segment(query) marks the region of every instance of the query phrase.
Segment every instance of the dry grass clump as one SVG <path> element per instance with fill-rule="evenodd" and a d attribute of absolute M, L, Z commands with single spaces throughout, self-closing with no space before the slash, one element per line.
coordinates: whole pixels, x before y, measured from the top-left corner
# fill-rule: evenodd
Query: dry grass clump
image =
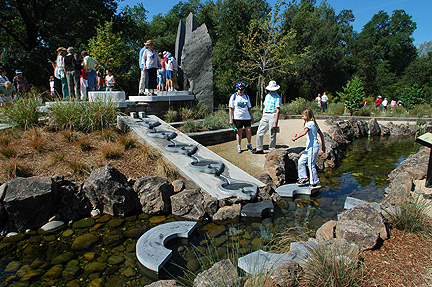
<path fill-rule="evenodd" d="M 417 195 L 413 197 L 407 197 L 403 199 L 400 206 L 396 206 L 391 209 L 385 210 L 386 216 L 392 225 L 398 229 L 406 232 L 429 236 L 432 235 L 432 218 L 428 215 L 431 207 L 431 202 L 422 198 L 422 197 Z"/>
<path fill-rule="evenodd" d="M 29 170 L 23 162 L 19 161 L 16 159 L 13 159 L 6 161 L 1 167 L 3 174 L 10 180 L 17 177 L 26 177 L 31 175 Z"/>
<path fill-rule="evenodd" d="M 71 130 L 65 130 L 61 133 L 65 140 L 70 143 L 72 142 L 76 142 L 79 138 L 79 134 L 78 133 Z"/>
<path fill-rule="evenodd" d="M 120 158 L 122 153 L 119 147 L 119 146 L 116 145 L 111 143 L 108 143 L 101 148 L 102 157 L 105 159 L 116 159 Z"/>
<path fill-rule="evenodd" d="M 47 150 L 48 146 L 47 140 L 44 138 L 39 138 L 37 139 L 32 140 L 29 142 L 29 146 L 36 150 L 36 151 L 41 152 Z"/>
<path fill-rule="evenodd" d="M 320 244 L 311 250 L 310 256 L 306 261 L 306 263 L 303 269 L 304 273 L 300 285 L 305 286 L 362 286 L 364 275 L 364 269 L 360 262 L 360 259 L 358 247 L 341 240 L 329 241 L 327 244 Z"/>
<path fill-rule="evenodd" d="M 56 164 L 56 163 L 63 162 L 65 159 L 65 153 L 61 151 L 56 151 L 54 152 L 49 154 L 48 158 L 45 162 L 46 165 L 48 166 L 52 166 Z"/>
<path fill-rule="evenodd" d="M 156 149 L 148 145 L 144 145 L 142 148 L 142 150 L 145 160 L 155 161 L 156 160 L 162 156 L 160 152 Z"/>
<path fill-rule="evenodd" d="M 118 142 L 123 146 L 125 150 L 133 148 L 136 146 L 136 142 L 132 137 L 125 135 L 119 137 Z"/>
<path fill-rule="evenodd" d="M 76 144 L 82 151 L 89 151 L 93 149 L 93 148 L 90 141 L 87 139 L 81 139 L 77 141 Z"/>
<path fill-rule="evenodd" d="M 68 163 L 68 167 L 72 170 L 73 173 L 80 174 L 90 174 L 91 172 L 91 170 L 82 160 L 78 159 L 73 159 L 72 161 Z"/>
<path fill-rule="evenodd" d="M 1 154 L 7 158 L 9 158 L 7 159 L 13 158 L 17 156 L 17 152 L 15 147 L 11 146 L 0 147 L 0 154 Z"/>
<path fill-rule="evenodd" d="M 104 141 L 109 142 L 115 142 L 118 136 L 117 132 L 112 129 L 107 129 L 102 131 L 101 132 L 101 136 Z"/>
<path fill-rule="evenodd" d="M 170 180 L 173 180 L 179 177 L 179 175 L 176 169 L 174 168 L 169 164 L 164 161 L 162 157 L 157 160 L 156 167 L 157 165 L 156 172 L 159 176 L 166 178 Z"/>

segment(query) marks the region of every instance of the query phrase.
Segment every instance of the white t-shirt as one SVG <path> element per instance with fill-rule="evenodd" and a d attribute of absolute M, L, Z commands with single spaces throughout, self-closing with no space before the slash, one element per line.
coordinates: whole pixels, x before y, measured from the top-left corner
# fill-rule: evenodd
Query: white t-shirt
<path fill-rule="evenodd" d="M 233 108 L 233 119 L 238 120 L 250 120 L 251 116 L 249 112 L 249 108 L 251 108 L 251 105 L 250 100 L 247 94 L 245 94 L 245 93 L 241 96 L 236 93 L 235 93 L 230 97 L 229 104 L 229 108 Z M 234 98 L 235 95 L 235 100 Z"/>
<path fill-rule="evenodd" d="M 105 82 L 106 80 L 106 86 L 110 86 L 108 87 L 114 86 L 114 76 L 112 75 L 106 75 Z"/>
<path fill-rule="evenodd" d="M 321 97 L 321 101 L 323 102 L 327 102 L 328 100 L 327 94 L 326 96 L 325 94 Z"/>
<path fill-rule="evenodd" d="M 160 66 L 160 60 L 157 51 L 155 50 L 146 49 L 143 53 L 142 60 L 142 62 L 147 69 L 155 68 L 159 68 Z"/>
<path fill-rule="evenodd" d="M 317 147 L 319 147 L 318 134 L 318 130 L 314 122 L 315 121 L 308 121 L 307 123 L 306 121 L 304 128 L 308 128 L 308 131 L 306 135 L 307 139 L 306 144 L 306 148 Z"/>
<path fill-rule="evenodd" d="M 382 103 L 383 106 L 386 107 L 388 106 L 388 100 L 384 99 L 384 101 Z"/>

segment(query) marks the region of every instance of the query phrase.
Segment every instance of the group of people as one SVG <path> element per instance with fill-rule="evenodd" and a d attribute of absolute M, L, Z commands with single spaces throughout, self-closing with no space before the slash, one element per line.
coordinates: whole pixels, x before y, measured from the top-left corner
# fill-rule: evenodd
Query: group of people
<path fill-rule="evenodd" d="M 328 105 L 328 101 L 329 99 L 325 91 L 322 96 L 319 93 L 318 95 L 315 99 L 315 102 L 317 102 L 319 108 L 320 107 L 323 113 L 324 112 L 327 110 Z"/>
<path fill-rule="evenodd" d="M 87 100 L 87 90 L 92 91 L 102 90 L 113 91 L 116 83 L 114 77 L 108 69 L 105 72 L 105 81 L 102 77 L 102 75 L 97 73 L 97 71 L 101 64 L 89 55 L 87 51 L 82 51 L 79 56 L 73 47 L 64 48 L 60 46 L 57 50 L 57 56 L 54 62 L 48 59 L 48 62 L 52 64 L 54 71 L 54 75 L 50 77 L 50 87 L 51 95 L 54 96 L 56 92 L 60 95 L 62 95 L 63 100 L 74 98 L 83 100 Z"/>
<path fill-rule="evenodd" d="M 269 151 L 276 149 L 276 135 L 279 130 L 278 126 L 281 103 L 281 97 L 277 92 L 280 87 L 275 81 L 270 81 L 266 89 L 268 93 L 265 98 L 264 103 L 263 113 L 258 127 L 256 141 L 256 149 L 252 148 L 251 138 L 252 136 L 251 126 L 253 123 L 252 107 L 249 96 L 245 92 L 246 87 L 244 83 L 240 82 L 236 84 L 236 92 L 229 98 L 229 124 L 236 130 L 237 149 L 238 154 L 242 152 L 241 143 L 244 128 L 246 132 L 247 149 L 254 154 L 263 154 L 263 139 L 265 134 L 270 130 L 270 136 Z M 315 120 L 312 110 L 309 107 L 302 112 L 302 118 L 304 121 L 304 129 L 300 133 L 295 135 L 292 140 L 296 141 L 299 137 L 307 136 L 306 149 L 298 160 L 298 180 L 297 184 L 300 186 L 307 185 L 312 189 L 317 189 L 321 187 L 315 163 L 319 150 L 320 145 L 318 139 L 318 135 L 320 136 L 323 152 L 325 152 L 324 136 Z M 309 177 L 306 167 L 306 162 L 309 170 Z"/>
<path fill-rule="evenodd" d="M 383 111 L 386 112 L 388 107 L 389 102 L 387 97 L 383 98 L 385 99 L 383 101 L 381 96 L 378 96 L 375 100 L 375 108 L 379 109 L 381 105 Z M 399 100 L 399 104 L 396 100 L 392 99 L 390 103 L 391 111 L 393 112 L 396 106 L 397 105 L 401 105 L 401 103 Z M 366 106 L 366 102 L 365 100 L 365 104 Z"/>
<path fill-rule="evenodd" d="M 179 67 L 175 58 L 172 54 L 166 51 L 162 52 L 158 52 L 154 47 L 155 43 L 151 40 L 148 40 L 140 51 L 139 58 L 139 66 L 141 70 L 141 76 L 139 86 L 139 95 L 152 96 L 157 96 L 156 91 L 176 91 L 179 87 L 177 81 L 177 75 Z"/>
<path fill-rule="evenodd" d="M 0 68 L 0 106 L 4 103 L 12 102 L 14 98 L 25 93 L 30 92 L 30 86 L 27 80 L 22 71 L 18 69 L 15 71 L 15 75 L 11 82 L 8 78 L 6 70 L 4 68 Z"/>

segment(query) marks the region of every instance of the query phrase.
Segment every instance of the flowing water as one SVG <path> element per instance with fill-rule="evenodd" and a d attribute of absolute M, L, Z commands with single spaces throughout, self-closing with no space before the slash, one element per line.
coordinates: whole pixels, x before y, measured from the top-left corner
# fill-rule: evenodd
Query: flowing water
<path fill-rule="evenodd" d="M 381 200 L 387 183 L 387 175 L 410 154 L 417 152 L 420 146 L 411 138 L 362 139 L 351 143 L 343 161 L 339 167 L 327 170 L 319 174 L 323 188 L 313 197 L 304 196 L 293 198 L 286 198 L 276 207 L 274 215 L 263 219 L 246 219 L 225 225 L 202 222 L 189 240 L 179 239 L 169 242 L 167 247 L 173 250 L 174 255 L 159 275 L 161 279 L 177 278 L 186 286 L 191 285 L 194 275 L 200 272 L 202 267 L 207 268 L 220 259 L 238 257 L 260 248 L 270 248 L 262 245 L 269 242 L 279 233 L 291 227 L 297 227 L 315 230 L 325 222 L 335 218 L 342 210 L 347 195 L 371 202 Z M 135 255 L 135 245 L 140 235 L 151 228 L 160 224 L 177 220 L 172 216 L 152 216 L 142 214 L 126 218 L 116 218 L 108 216 L 102 216 L 94 221 L 84 221 L 81 226 L 70 227 L 58 233 L 45 235 L 34 232 L 25 235 L 23 239 L 18 237 L 0 242 L 0 286 L 88 286 L 91 282 L 97 286 L 143 286 L 157 279 L 157 274 L 145 270 L 137 262 Z M 87 241 L 85 235 L 91 234 L 96 242 L 85 249 L 70 248 L 78 236 Z"/>

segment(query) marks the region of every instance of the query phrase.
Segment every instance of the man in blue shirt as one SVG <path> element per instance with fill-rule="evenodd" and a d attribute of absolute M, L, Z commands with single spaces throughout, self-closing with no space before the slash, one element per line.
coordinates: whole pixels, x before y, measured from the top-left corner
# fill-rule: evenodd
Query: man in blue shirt
<path fill-rule="evenodd" d="M 263 113 L 257 132 L 257 138 L 256 149 L 252 152 L 255 154 L 263 154 L 263 138 L 267 131 L 270 130 L 270 136 L 269 151 L 270 151 L 276 148 L 276 137 L 278 120 L 279 120 L 281 102 L 281 98 L 276 91 L 281 87 L 274 81 L 270 81 L 268 86 L 266 88 L 269 92 L 266 96 L 264 103 L 264 108 Z"/>

